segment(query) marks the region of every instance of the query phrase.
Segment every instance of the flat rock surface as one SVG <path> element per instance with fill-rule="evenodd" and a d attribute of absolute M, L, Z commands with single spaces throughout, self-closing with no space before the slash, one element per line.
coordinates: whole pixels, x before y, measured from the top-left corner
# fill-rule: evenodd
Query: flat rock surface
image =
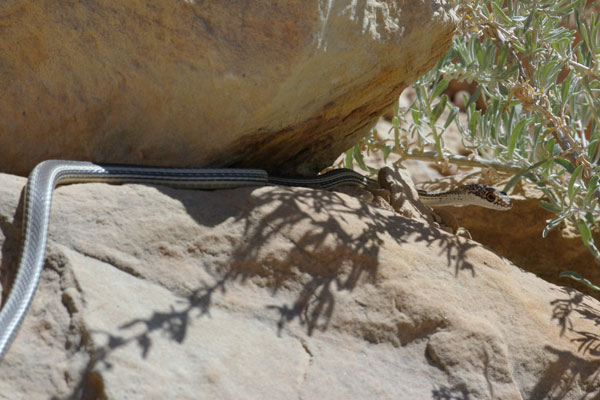
<path fill-rule="evenodd" d="M 399 2 L 392 0 L 350 1 L 294 0 L 278 2 L 233 0 L 224 2 L 185 0 L 160 0 L 138 1 L 98 0 L 78 2 L 7 0 L 1 2 L 0 81 L 0 155 L 2 172 L 25 175 L 40 161 L 53 158 L 119 163 L 179 166 L 253 166 L 294 175 L 318 172 L 367 133 L 380 114 L 396 101 L 402 89 L 435 65 L 451 44 L 456 18 L 445 1 Z"/>
<path fill-rule="evenodd" d="M 265 398 L 514 399 L 579 399 L 600 397 L 599 350 L 600 303 L 573 290 L 556 286 L 525 272 L 479 244 L 340 193 L 298 188 L 263 187 L 216 191 L 186 191 L 157 186 L 84 184 L 59 187 L 55 193 L 46 263 L 40 287 L 19 334 L 0 366 L 0 399 L 90 398 L 127 399 Z M 2 244 L 2 279 L 5 289 L 15 269 L 20 244 L 21 192 L 25 179 L 0 174 L 0 240 Z"/>

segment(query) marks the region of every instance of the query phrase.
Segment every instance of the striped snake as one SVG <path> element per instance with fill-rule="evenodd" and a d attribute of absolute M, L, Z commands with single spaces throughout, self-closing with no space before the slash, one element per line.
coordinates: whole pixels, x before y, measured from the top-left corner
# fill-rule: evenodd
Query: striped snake
<path fill-rule="evenodd" d="M 20 263 L 9 295 L 0 312 L 0 361 L 12 341 L 33 299 L 43 267 L 53 189 L 59 184 L 90 182 L 160 184 L 181 188 L 204 189 L 221 189 L 248 186 L 261 186 L 274 185 L 314 187 L 328 189 L 343 185 L 353 185 L 370 186 L 376 182 L 351 170 L 339 169 L 311 178 L 288 178 L 270 177 L 264 170 L 248 169 L 204 169 L 149 167 L 117 165 L 103 165 L 86 162 L 51 160 L 39 163 L 30 174 L 25 191 L 25 199 L 22 249 Z M 511 203 L 507 195 L 492 188 L 479 185 L 469 185 L 443 193 L 418 192 L 423 203 L 434 205 L 464 205 L 471 204 L 498 209 L 510 209 Z"/>

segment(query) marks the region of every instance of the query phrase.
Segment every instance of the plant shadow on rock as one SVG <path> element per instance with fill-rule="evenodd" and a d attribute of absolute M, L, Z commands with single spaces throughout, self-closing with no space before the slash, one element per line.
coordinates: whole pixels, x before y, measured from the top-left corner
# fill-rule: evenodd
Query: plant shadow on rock
<path fill-rule="evenodd" d="M 568 351 L 561 350 L 548 345 L 544 348 L 553 360 L 545 369 L 545 373 L 539 380 L 532 392 L 532 398 L 563 398 L 572 388 L 577 381 L 584 382 L 591 388 L 597 389 L 600 385 L 600 335 L 595 332 L 575 329 L 572 320 L 573 316 L 592 321 L 595 327 L 600 326 L 600 310 L 595 308 L 589 303 L 590 299 L 580 292 L 574 289 L 562 286 L 559 290 L 564 293 L 566 297 L 554 299 L 551 303 L 553 311 L 552 319 L 556 320 L 560 330 L 559 335 L 563 336 L 567 331 L 577 336 L 570 341 L 579 345 L 578 350 L 582 355 L 589 354 L 598 360 L 590 361 Z"/>
<path fill-rule="evenodd" d="M 459 387 L 454 387 L 452 388 L 441 385 L 432 391 L 432 400 L 469 400 L 470 397 L 466 388 L 459 386 L 465 386 L 463 385 L 458 385 Z"/>
<path fill-rule="evenodd" d="M 151 334 L 159 333 L 178 343 L 184 342 L 190 320 L 207 315 L 214 304 L 214 296 L 217 292 L 225 296 L 230 285 L 239 284 L 254 278 L 261 278 L 273 295 L 295 284 L 295 299 L 289 304 L 268 305 L 267 309 L 278 314 L 277 330 L 280 335 L 288 323 L 297 320 L 310 336 L 317 330 L 326 330 L 335 311 L 336 301 L 335 292 L 352 291 L 359 283 L 376 283 L 378 276 L 380 246 L 390 239 L 399 244 L 421 242 L 426 247 L 435 246 L 436 251 L 444 252 L 447 266 L 453 268 L 456 275 L 464 269 L 475 275 L 475 268 L 464 256 L 476 243 L 453 236 L 419 222 L 338 193 L 305 189 L 271 188 L 258 189 L 252 188 L 236 189 L 229 194 L 224 192 L 214 192 L 210 201 L 198 201 L 197 191 L 181 191 L 159 187 L 160 191 L 181 202 L 190 216 L 201 226 L 212 228 L 228 221 L 241 222 L 243 227 L 226 262 L 207 268 L 202 260 L 202 265 L 212 276 L 212 281 L 196 289 L 167 311 L 154 311 L 149 318 L 136 318 L 118 327 L 124 333 L 120 336 L 111 332 L 91 331 L 106 336 L 106 345 L 96 346 L 86 371 L 73 396 L 86 398 L 85 392 L 95 368 L 102 364 L 105 368 L 112 368 L 108 355 L 113 351 L 131 343 L 136 343 L 145 359 L 153 347 Z M 284 254 L 271 254 L 268 246 L 274 241 L 283 242 L 290 249 Z M 225 209 L 230 210 L 221 215 L 210 212 L 211 202 L 218 203 L 220 212 Z M 143 325 L 142 332 L 131 336 L 126 332 L 133 328 L 138 332 Z"/>
<path fill-rule="evenodd" d="M 436 243 L 446 254 L 447 265 L 454 267 L 456 275 L 460 270 L 469 270 L 474 275 L 474 266 L 464 259 L 464 255 L 475 243 L 461 240 L 422 223 L 378 208 L 370 203 L 358 201 L 348 203 L 348 196 L 333 192 L 279 188 L 262 192 L 258 195 L 248 197 L 248 205 L 238 217 L 244 220 L 245 228 L 242 236 L 245 240 L 237 244 L 230 258 L 235 261 L 223 266 L 224 272 L 216 278 L 216 284 L 198 289 L 189 302 L 199 305 L 202 314 L 207 313 L 212 303 L 211 296 L 218 290 L 226 291 L 227 282 L 242 282 L 254 276 L 266 276 L 274 294 L 293 279 L 302 282 L 302 287 L 293 303 L 288 305 L 270 306 L 280 313 L 279 329 L 292 320 L 297 319 L 305 327 L 309 336 L 316 329 L 325 330 L 335 307 L 334 291 L 352 291 L 360 281 L 373 283 L 377 280 L 380 248 L 389 236 L 400 244 L 410 242 Z M 276 237 L 293 244 L 284 257 L 264 255 L 263 250 Z M 260 223 L 253 223 L 254 217 L 247 218 L 253 210 L 272 204 L 276 206 L 260 216 Z M 304 229 L 301 234 L 286 227 L 300 227 L 304 223 L 309 224 L 311 229 Z M 362 227 L 352 223 L 357 217 Z M 203 224 L 202 220 L 196 218 L 199 224 Z"/>

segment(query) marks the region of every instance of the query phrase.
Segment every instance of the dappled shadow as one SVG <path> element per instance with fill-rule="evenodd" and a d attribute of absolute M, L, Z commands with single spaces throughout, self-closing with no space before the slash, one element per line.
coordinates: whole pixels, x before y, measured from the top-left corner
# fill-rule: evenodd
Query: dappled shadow
<path fill-rule="evenodd" d="M 557 322 L 559 329 L 559 335 L 564 336 L 568 331 L 569 335 L 574 337 L 569 340 L 578 346 L 577 351 L 581 356 L 572 352 L 562 350 L 549 346 L 545 346 L 545 350 L 554 356 L 554 360 L 544 369 L 544 374 L 538 381 L 532 393 L 532 398 L 562 398 L 568 394 L 577 387 L 585 386 L 590 390 L 585 398 L 600 399 L 600 336 L 597 332 L 587 331 L 580 328 L 576 328 L 577 324 L 576 320 L 584 319 L 593 322 L 594 326 L 600 326 L 600 309 L 595 308 L 590 302 L 591 298 L 587 297 L 575 289 L 563 287 L 557 289 L 565 295 L 550 302 L 553 307 L 551 318 Z"/>
<path fill-rule="evenodd" d="M 148 319 L 136 318 L 122 325 L 117 328 L 123 331 L 134 329 L 140 324 L 143 329 L 141 333 L 128 337 L 115 335 L 107 331 L 90 330 L 91 333 L 104 335 L 107 344 L 96 349 L 95 362 L 102 362 L 107 368 L 111 366 L 106 357 L 108 352 L 132 343 L 136 343 L 140 349 L 142 358 L 147 357 L 152 342 L 151 334 L 157 331 L 179 344 L 184 342 L 191 317 L 199 317 L 208 313 L 212 295 L 216 290 L 223 289 L 228 277 L 224 277 L 221 281 L 209 288 L 195 291 L 191 296 L 178 302 L 177 306 L 172 305 L 170 310 L 166 312 L 154 311 Z M 192 313 L 197 310 L 196 316 Z"/>
<path fill-rule="evenodd" d="M 109 358 L 110 353 L 131 344 L 136 344 L 140 350 L 140 356 L 146 360 L 152 345 L 152 333 L 158 333 L 177 343 L 184 343 L 190 320 L 208 314 L 214 293 L 220 290 L 225 290 L 225 283 L 230 279 L 227 275 L 213 285 L 207 285 L 202 289 L 198 289 L 186 298 L 181 299 L 166 312 L 153 311 L 151 316 L 147 318 L 136 318 L 118 327 L 122 334 L 115 334 L 105 330 L 91 330 L 84 336 L 84 342 L 88 342 L 92 338 L 89 334 L 96 335 L 103 338 L 105 344 L 99 345 L 92 343 L 83 343 L 94 349 L 84 373 L 80 378 L 69 398 L 105 398 L 103 391 L 103 385 L 97 371 L 100 369 L 109 370 L 113 368 L 113 364 Z M 142 332 L 130 336 L 130 331 L 138 326 L 142 326 Z"/>
<path fill-rule="evenodd" d="M 425 224 L 376 207 L 370 203 L 349 200 L 347 196 L 334 192 L 305 189 L 272 188 L 267 190 L 249 189 L 238 189 L 229 196 L 225 191 L 203 199 L 203 203 L 199 205 L 197 192 L 179 191 L 168 188 L 159 189 L 182 202 L 190 216 L 200 225 L 211 227 L 232 219 L 244 227 L 228 261 L 211 272 L 215 282 L 197 289 L 184 306 L 167 312 L 156 312 L 146 320 L 136 319 L 119 328 L 124 330 L 139 325 L 145 326 L 145 333 L 125 340 L 109 336 L 107 348 L 112 349 L 133 341 L 138 343 L 143 355 L 147 354 L 151 342 L 149 334 L 157 330 L 178 343 L 184 340 L 191 311 L 198 310 L 198 316 L 208 313 L 213 302 L 213 294 L 218 291 L 225 293 L 229 283 L 242 282 L 254 276 L 268 277 L 272 293 L 276 293 L 289 282 L 301 282 L 301 288 L 292 304 L 275 304 L 267 307 L 279 314 L 277 327 L 279 335 L 286 325 L 296 319 L 310 336 L 317 330 L 326 330 L 335 308 L 335 292 L 354 289 L 360 281 L 375 283 L 377 277 L 380 248 L 384 241 L 393 238 L 398 244 L 420 242 L 427 248 L 435 247 L 439 255 L 444 254 L 446 267 L 452 267 L 457 275 L 462 269 L 475 273 L 474 266 L 465 257 L 466 253 L 478 244 L 442 232 Z M 271 242 L 277 240 L 287 242 L 289 251 L 283 256 L 265 258 L 264 252 Z M 228 215 L 211 213 L 211 201 L 219 202 L 219 210 L 230 210 Z M 300 228 L 307 223 L 311 229 Z M 360 224 L 353 223 L 358 218 Z"/>
<path fill-rule="evenodd" d="M 432 390 L 432 400 L 469 400 L 470 396 L 464 387 L 457 387 L 451 388 L 444 386 L 440 386 Z"/>
<path fill-rule="evenodd" d="M 574 289 L 568 288 L 562 288 L 561 290 L 567 294 L 568 298 L 557 298 L 550 303 L 553 307 L 552 319 L 557 321 L 560 328 L 560 335 L 563 336 L 567 329 L 572 329 L 571 315 L 583 301 L 584 295 Z"/>
<path fill-rule="evenodd" d="M 92 331 L 96 335 L 105 336 L 104 346 L 90 345 L 95 349 L 88 366 L 87 373 L 78 386 L 77 393 L 81 392 L 96 367 L 112 368 L 108 355 L 114 350 L 134 343 L 139 347 L 142 358 L 146 358 L 152 347 L 152 334 L 157 333 L 179 344 L 185 340 L 190 321 L 209 313 L 216 293 L 226 294 L 229 286 L 243 282 L 251 278 L 262 278 L 273 295 L 285 288 L 286 294 L 295 293 L 295 299 L 289 303 L 266 306 L 278 315 L 277 330 L 280 336 L 289 322 L 296 321 L 311 335 L 317 330 L 326 330 L 335 311 L 336 292 L 351 291 L 361 283 L 377 283 L 381 245 L 388 242 L 419 244 L 422 249 L 430 249 L 443 256 L 445 263 L 440 268 L 452 268 L 456 275 L 465 269 L 475 274 L 475 266 L 468 261 L 466 254 L 476 243 L 446 233 L 422 223 L 335 192 L 305 189 L 271 188 L 245 188 L 212 193 L 176 190 L 158 186 L 160 191 L 179 201 L 198 225 L 211 228 L 221 224 L 230 224 L 238 230 L 230 239 L 233 250 L 225 261 L 220 260 L 211 264 L 202 259 L 202 252 L 210 248 L 210 243 L 197 251 L 200 265 L 211 277 L 210 281 L 198 288 L 190 295 L 181 295 L 180 300 L 166 310 L 154 311 L 147 317 L 133 319 L 117 328 L 123 333 Z M 269 255 L 274 243 L 278 243 L 275 247 L 288 249 L 285 254 Z M 300 289 L 289 290 L 289 285 L 294 285 Z"/>
<path fill-rule="evenodd" d="M 573 316 L 585 319 L 593 322 L 596 327 L 600 326 L 600 310 L 593 307 L 590 303 L 585 301 L 586 297 L 581 293 L 574 289 L 565 287 L 560 289 L 568 297 L 553 300 L 550 305 L 553 305 L 553 312 L 552 319 L 557 321 L 560 328 L 560 335 L 563 336 L 567 330 L 577 336 L 570 341 L 579 344 L 578 351 L 584 354 L 588 354 L 595 357 L 600 357 L 600 334 L 596 332 L 591 332 L 575 328 L 572 320 Z"/>
<path fill-rule="evenodd" d="M 302 326 L 306 326 L 308 335 L 312 335 L 315 329 L 325 330 L 333 313 L 334 305 L 334 297 L 332 293 L 332 287 L 334 283 L 334 278 L 320 278 L 314 277 L 309 283 L 305 284 L 301 292 L 295 302 L 290 306 L 285 304 L 280 306 L 272 305 L 267 308 L 276 310 L 280 314 L 278 325 L 278 335 L 280 335 L 285 325 L 297 318 Z M 310 306 L 314 303 L 314 307 Z"/>
<path fill-rule="evenodd" d="M 600 343 L 598 334 L 593 332 L 586 332 L 575 329 L 572 320 L 573 316 L 585 319 L 593 322 L 596 327 L 600 326 L 600 309 L 595 308 L 586 300 L 586 296 L 575 289 L 566 287 L 561 287 L 560 291 L 565 293 L 567 297 L 563 298 L 557 298 L 550 303 L 553 307 L 552 319 L 557 321 L 560 328 L 560 334 L 562 337 L 567 330 L 581 336 L 571 341 L 581 343 L 579 351 L 594 353 L 595 356 L 600 356 Z"/>
<path fill-rule="evenodd" d="M 590 391 L 580 398 L 593 399 L 600 399 L 600 360 L 596 361 L 590 361 L 579 357 L 568 351 L 559 350 L 550 346 L 545 346 L 545 350 L 549 353 L 549 356 L 552 360 L 544 370 L 544 374 L 538 381 L 531 393 L 530 399 L 561 399 L 570 394 L 577 387 L 585 386 Z"/>
<path fill-rule="evenodd" d="M 279 331 L 289 322 L 296 319 L 306 328 L 308 334 L 312 334 L 315 329 L 325 330 L 335 307 L 334 291 L 353 290 L 360 281 L 375 282 L 377 278 L 380 248 L 383 243 L 391 238 L 400 244 L 405 243 L 420 242 L 427 247 L 435 247 L 441 255 L 445 253 L 446 265 L 454 269 L 456 274 L 463 270 L 474 272 L 474 266 L 466 258 L 466 253 L 478 244 L 442 232 L 425 224 L 376 207 L 372 204 L 360 201 L 348 201 L 348 197 L 335 192 L 301 189 L 274 188 L 253 193 L 248 200 L 249 206 L 238 215 L 245 228 L 243 232 L 244 243 L 238 243 L 231 257 L 232 262 L 224 267 L 230 281 L 243 281 L 251 276 L 266 275 L 274 282 L 270 289 L 275 293 L 289 280 L 301 280 L 302 287 L 293 303 L 270 306 L 280 315 L 278 326 Z M 268 266 L 265 270 L 263 253 L 270 243 L 277 240 L 285 240 L 291 245 L 285 256 L 267 259 Z M 197 206 L 186 204 L 189 214 L 202 224 L 201 216 L 196 214 Z M 253 213 L 258 209 L 263 210 L 259 214 L 260 223 L 256 223 Z M 302 228 L 306 223 L 311 229 Z M 240 207 L 238 202 L 231 207 Z M 353 223 L 357 218 L 361 224 Z M 296 231 L 290 227 L 299 227 Z"/>

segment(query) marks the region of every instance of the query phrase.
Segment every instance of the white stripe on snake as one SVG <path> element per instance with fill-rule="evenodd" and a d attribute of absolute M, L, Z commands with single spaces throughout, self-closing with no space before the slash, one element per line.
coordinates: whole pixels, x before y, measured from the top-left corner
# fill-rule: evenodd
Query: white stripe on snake
<path fill-rule="evenodd" d="M 96 164 L 88 162 L 49 160 L 38 164 L 30 174 L 25 191 L 22 250 L 18 270 L 8 297 L 0 312 L 0 361 L 6 352 L 27 312 L 35 293 L 43 267 L 53 189 L 59 184 L 91 182 L 158 184 L 181 188 L 204 189 L 219 189 L 252 186 L 283 185 L 288 186 L 301 186 L 328 189 L 344 185 L 372 186 L 376 182 L 351 170 L 343 169 L 334 170 L 312 178 L 291 178 L 269 177 L 265 171 L 253 169 L 205 169 L 152 167 Z M 481 185 L 467 185 L 447 192 L 431 193 L 419 191 L 420 198 L 423 203 L 431 205 L 475 205 L 507 211 L 511 206 L 510 200 L 506 194 L 489 187 Z"/>

